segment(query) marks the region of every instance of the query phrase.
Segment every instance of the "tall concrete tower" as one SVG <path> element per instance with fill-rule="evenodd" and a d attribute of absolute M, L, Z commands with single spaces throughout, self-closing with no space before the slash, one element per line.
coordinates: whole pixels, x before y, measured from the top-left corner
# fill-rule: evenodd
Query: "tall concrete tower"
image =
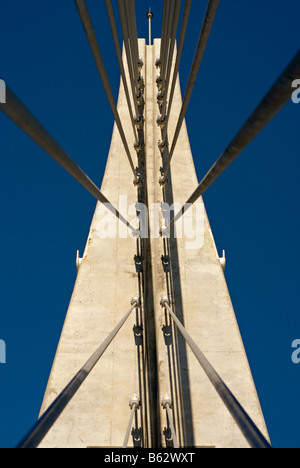
<path fill-rule="evenodd" d="M 115 102 L 85 0 L 75 0 L 91 50 L 115 119 L 115 123 L 104 179 L 100 190 L 17 97 L 5 83 L 5 100 L 0 101 L 0 109 L 35 142 L 98 200 L 83 258 L 77 255 L 78 276 L 48 383 L 39 420 L 17 447 L 24 448 L 113 448 L 117 447 L 162 448 L 217 448 L 270 447 L 268 434 L 225 279 L 225 255 L 219 257 L 202 198 L 204 193 L 290 100 L 293 81 L 300 77 L 300 50 L 295 56 L 203 179 L 198 184 L 185 121 L 185 117 L 220 0 L 209 0 L 185 94 L 182 100 L 178 73 L 192 0 L 185 0 L 177 52 L 176 43 L 181 1 L 164 0 L 162 36 L 152 44 L 151 25 L 153 14 L 149 9 L 149 46 L 144 39 L 138 40 L 134 0 L 118 0 L 118 4 L 125 46 L 122 54 L 111 0 L 105 0 L 122 77 L 117 105 Z"/>
<path fill-rule="evenodd" d="M 83 258 L 78 260 L 78 276 L 54 362 L 41 411 L 41 416 L 118 322 L 130 306 L 132 297 L 138 296 L 142 304 L 134 311 L 94 369 L 41 443 L 42 448 L 69 447 L 123 447 L 132 408 L 135 413 L 130 428 L 128 447 L 173 447 L 176 439 L 180 447 L 250 447 L 242 433 L 168 313 L 161 303 L 163 297 L 167 298 L 169 306 L 266 438 L 268 434 L 224 276 L 224 258 L 220 259 L 203 203 L 201 198 L 198 207 L 201 230 L 193 240 L 172 231 L 170 238 L 161 237 L 157 230 L 156 216 L 149 216 L 149 238 L 136 238 L 117 224 L 115 235 L 105 239 L 101 233 L 105 213 L 101 204 L 97 205 Z M 126 161 L 126 154 L 118 129 L 114 128 L 106 170 L 101 191 L 124 216 L 136 217 L 135 203 L 144 204 L 148 208 L 177 204 L 181 207 L 198 184 L 185 122 L 182 127 L 166 185 L 159 185 L 160 169 L 169 152 L 157 144 L 162 138 L 162 128 L 156 123 L 159 112 L 157 101 L 157 63 L 161 50 L 161 42 L 158 38 L 153 45 L 146 45 L 145 40 L 138 40 L 139 56 L 143 63 L 142 74 L 144 85 L 144 125 L 138 130 L 140 146 L 137 156 L 132 149 L 132 157 L 136 162 L 142 184 L 138 187 L 133 187 L 131 170 Z M 122 122 L 127 141 L 134 143 L 130 114 L 122 81 L 117 108 Z M 182 105 L 179 77 L 176 84 L 173 106 L 168 125 L 168 141 L 172 141 Z M 130 78 L 124 51 L 124 65 L 128 83 Z M 159 225 L 163 224 L 163 211 L 158 210 Z M 177 58 L 174 53 L 173 70 Z"/>

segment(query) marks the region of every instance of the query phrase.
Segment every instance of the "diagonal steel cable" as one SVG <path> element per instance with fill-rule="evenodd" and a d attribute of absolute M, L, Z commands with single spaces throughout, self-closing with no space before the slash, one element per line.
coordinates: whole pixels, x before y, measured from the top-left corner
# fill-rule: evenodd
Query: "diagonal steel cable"
<path fill-rule="evenodd" d="M 0 104 L 0 110 L 6 115 L 61 166 L 79 183 L 100 202 L 106 204 L 107 208 L 116 216 L 128 227 L 135 232 L 135 230 L 130 224 L 113 206 L 97 187 L 83 171 L 61 147 L 41 124 L 25 106 L 7 85 L 6 104 Z"/>
<path fill-rule="evenodd" d="M 188 333 L 173 311 L 170 307 L 168 299 L 162 299 L 161 305 L 167 309 L 177 327 L 191 349 L 205 373 L 219 395 L 240 429 L 246 439 L 252 448 L 271 448 L 270 444 L 266 439 L 261 432 L 221 378 L 207 359 L 195 342 Z"/>
<path fill-rule="evenodd" d="M 115 338 L 132 313 L 140 304 L 139 299 L 132 299 L 132 306 L 123 318 L 106 339 L 100 346 L 60 394 L 45 413 L 44 413 L 31 430 L 18 445 L 17 448 L 37 448 L 67 406 L 75 395 L 85 380 L 86 380 L 109 346 Z"/>
<path fill-rule="evenodd" d="M 229 166 L 254 139 L 271 121 L 284 106 L 291 100 L 292 92 L 292 84 L 300 75 L 300 49 L 293 59 L 260 103 L 220 157 L 202 180 L 194 192 L 166 229 L 167 232 L 183 215 L 204 193 Z"/>

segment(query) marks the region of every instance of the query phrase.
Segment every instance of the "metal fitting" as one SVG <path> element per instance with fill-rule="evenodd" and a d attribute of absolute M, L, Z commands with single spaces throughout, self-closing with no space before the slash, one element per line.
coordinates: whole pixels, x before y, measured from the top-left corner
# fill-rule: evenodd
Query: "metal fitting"
<path fill-rule="evenodd" d="M 137 255 L 135 255 L 134 259 L 136 268 L 136 272 L 138 273 L 142 273 L 143 271 L 143 260 L 141 256 Z"/>
<path fill-rule="evenodd" d="M 136 296 L 132 298 L 131 303 L 132 306 L 136 305 L 138 307 L 142 306 L 141 305 L 141 301 L 139 296 L 137 294 Z"/>
<path fill-rule="evenodd" d="M 161 77 L 162 76 L 158 76 L 156 79 L 156 83 L 159 90 L 160 92 L 162 89 L 163 85 L 163 81 Z"/>
<path fill-rule="evenodd" d="M 165 304 L 168 304 L 169 306 L 169 300 L 167 295 L 163 296 L 162 297 L 160 303 L 161 307 L 165 307 Z"/>
<path fill-rule="evenodd" d="M 164 175 L 163 178 L 162 176 L 159 180 L 159 183 L 161 187 L 165 187 L 167 185 L 168 181 L 168 179 L 165 179 Z"/>
<path fill-rule="evenodd" d="M 138 70 L 140 74 L 142 69 L 144 65 L 144 64 L 142 59 L 139 59 L 138 62 Z"/>
<path fill-rule="evenodd" d="M 153 19 L 154 14 L 153 13 L 150 8 L 149 10 L 146 16 L 147 16 L 148 19 Z"/>
<path fill-rule="evenodd" d="M 157 119 L 157 125 L 161 127 L 162 130 L 164 128 L 166 124 L 167 117 L 166 115 L 164 116 L 159 116 Z"/>
<path fill-rule="evenodd" d="M 165 227 L 161 227 L 159 231 L 160 237 L 166 238 L 169 239 L 170 237 L 170 230 Z"/>
<path fill-rule="evenodd" d="M 137 410 L 138 410 L 140 406 L 140 400 L 136 393 L 131 399 L 129 403 L 130 409 L 133 410 L 135 406 L 136 411 Z"/>
<path fill-rule="evenodd" d="M 223 251 L 223 256 L 219 258 L 220 262 L 221 265 L 224 272 L 225 272 L 226 266 L 226 254 L 224 249 Z"/>
<path fill-rule="evenodd" d="M 136 117 L 134 120 L 134 122 L 138 130 L 142 129 L 144 124 L 144 118 L 143 116 L 139 116 L 139 118 Z"/>
<path fill-rule="evenodd" d="M 134 144 L 134 149 L 138 152 L 136 153 L 140 153 L 143 147 L 143 145 L 140 141 L 136 141 Z"/>
<path fill-rule="evenodd" d="M 77 271 L 78 273 L 81 264 L 83 260 L 83 258 L 80 258 L 80 254 L 78 249 L 76 256 L 76 265 Z"/>
<path fill-rule="evenodd" d="M 137 82 L 137 88 L 141 91 L 143 91 L 145 87 L 144 80 L 142 76 L 140 75 Z"/>
<path fill-rule="evenodd" d="M 132 235 L 134 239 L 136 239 L 140 238 L 141 234 L 140 235 L 140 231 L 141 230 L 137 229 L 133 231 L 132 230 Z"/>
<path fill-rule="evenodd" d="M 158 143 L 159 151 L 160 149 L 161 154 L 163 154 L 165 150 L 166 150 L 168 146 L 168 142 L 166 140 L 164 141 L 160 140 Z"/>
<path fill-rule="evenodd" d="M 169 256 L 165 255 L 164 254 L 161 258 L 162 262 L 162 265 L 165 273 L 169 273 L 171 268 L 171 260 Z"/>
<path fill-rule="evenodd" d="M 139 107 L 143 105 L 144 105 L 145 101 L 144 100 L 143 93 L 141 90 L 139 94 L 137 97 L 137 103 Z"/>
<path fill-rule="evenodd" d="M 157 95 L 157 104 L 158 102 L 159 106 L 163 106 L 162 105 L 164 101 L 164 93 L 160 92 Z"/>
<path fill-rule="evenodd" d="M 143 185 L 143 180 L 139 177 L 137 177 L 137 178 L 133 180 L 134 187 L 139 188 L 141 188 Z"/>
<path fill-rule="evenodd" d="M 167 409 L 168 406 L 171 410 L 172 408 L 172 401 L 167 394 L 163 399 L 161 403 L 161 404 L 163 408 L 163 409 Z"/>

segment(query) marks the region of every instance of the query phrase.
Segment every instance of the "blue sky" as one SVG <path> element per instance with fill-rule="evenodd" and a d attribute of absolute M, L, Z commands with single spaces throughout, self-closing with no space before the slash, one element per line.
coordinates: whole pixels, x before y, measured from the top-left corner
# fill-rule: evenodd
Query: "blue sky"
<path fill-rule="evenodd" d="M 300 106 L 290 102 L 274 120 L 207 192 L 204 199 L 219 251 L 226 249 L 228 259 L 226 277 L 271 438 L 275 447 L 300 447 L 299 365 L 292 364 L 292 342 L 300 337 L 299 293 L 300 279 L 299 267 L 300 261 L 299 237 L 300 167 L 299 132 Z M 0 365 L 0 447 L 13 447 L 37 418 L 76 276 L 75 259 L 77 249 L 83 252 L 96 202 L 52 160 L 4 116 L 0 113 L 0 175 L 0 241 L 1 245 L 0 278 L 0 338 L 7 344 L 7 365 Z M 61 145 L 100 187 L 104 172 L 113 124 L 113 118 L 94 64 L 73 0 L 11 0 L 0 4 L 0 75 L 46 127 Z M 299 0 L 221 0 L 220 6 L 187 116 L 188 128 L 199 180 L 218 157 L 299 48 Z M 88 0 L 88 4 L 116 98 L 119 85 L 119 72 L 103 0 Z M 181 69 L 181 89 L 185 89 L 207 1 L 194 0 Z M 163 0 L 140 0 L 136 2 L 139 37 L 148 37 L 146 13 L 150 3 L 154 12 L 153 35 L 160 38 Z"/>

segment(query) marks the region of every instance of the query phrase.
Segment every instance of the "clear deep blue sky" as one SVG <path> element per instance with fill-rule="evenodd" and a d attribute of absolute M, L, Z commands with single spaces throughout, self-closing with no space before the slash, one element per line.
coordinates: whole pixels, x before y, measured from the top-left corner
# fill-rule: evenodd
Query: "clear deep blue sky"
<path fill-rule="evenodd" d="M 300 190 L 300 160 L 299 137 L 300 106 L 290 102 L 284 109 L 204 196 L 206 206 L 219 251 L 226 249 L 228 259 L 226 277 L 273 445 L 277 447 L 300 447 L 299 365 L 291 363 L 292 341 L 300 338 L 299 289 L 300 283 L 299 212 Z M 37 418 L 76 276 L 75 261 L 76 250 L 83 252 L 96 202 L 53 161 L 4 116 L 0 113 L 0 217 L 1 260 L 0 265 L 0 338 L 7 343 L 7 365 L 0 365 L 0 447 L 13 447 Z M 107 158 L 113 124 L 113 118 L 94 64 L 73 0 L 12 0 L 0 3 L 0 75 L 40 120 L 75 161 L 100 185 Z M 299 48 L 299 0 L 222 0 L 187 115 L 190 138 L 199 180 L 206 173 Z M 118 96 L 119 72 L 103 0 L 88 0 L 89 6 L 114 92 Z M 181 69 L 181 88 L 185 89 L 207 1 L 194 0 Z M 146 11 L 151 3 L 154 12 L 153 35 L 160 38 L 163 0 L 140 0 L 136 2 L 139 37 L 148 37 Z"/>

